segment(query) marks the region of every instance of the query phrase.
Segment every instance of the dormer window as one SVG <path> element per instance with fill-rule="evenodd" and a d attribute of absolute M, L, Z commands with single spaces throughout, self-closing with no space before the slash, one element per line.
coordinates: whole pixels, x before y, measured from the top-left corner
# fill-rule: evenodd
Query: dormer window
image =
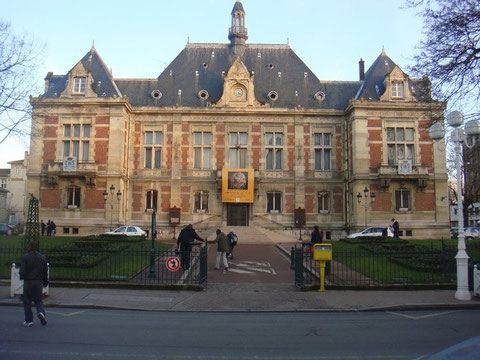
<path fill-rule="evenodd" d="M 392 82 L 392 97 L 395 98 L 403 98 L 405 97 L 404 90 L 404 83 L 402 82 Z"/>
<path fill-rule="evenodd" d="M 78 94 L 85 94 L 86 88 L 86 77 L 75 77 L 74 80 L 74 84 L 73 93 Z"/>

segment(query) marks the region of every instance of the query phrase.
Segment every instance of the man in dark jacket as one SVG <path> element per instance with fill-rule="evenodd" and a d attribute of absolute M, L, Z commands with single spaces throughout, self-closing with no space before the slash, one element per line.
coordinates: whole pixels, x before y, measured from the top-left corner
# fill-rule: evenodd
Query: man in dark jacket
<path fill-rule="evenodd" d="M 38 252 L 38 247 L 36 243 L 30 242 L 28 246 L 28 252 L 21 258 L 20 279 L 24 280 L 23 289 L 23 301 L 25 316 L 24 326 L 29 327 L 33 325 L 32 300 L 34 302 L 37 310 L 37 316 L 43 326 L 47 324 L 43 302 L 43 288 L 48 285 L 48 268 L 45 256 Z"/>
<path fill-rule="evenodd" d="M 180 233 L 177 240 L 177 246 L 180 246 L 181 256 L 181 268 L 184 269 L 184 268 L 188 270 L 190 268 L 190 264 L 192 244 L 195 240 L 204 241 L 196 232 L 191 224 L 189 224 L 183 228 Z"/>
<path fill-rule="evenodd" d="M 393 237 L 395 238 L 399 238 L 399 222 L 394 218 L 392 218 Z"/>

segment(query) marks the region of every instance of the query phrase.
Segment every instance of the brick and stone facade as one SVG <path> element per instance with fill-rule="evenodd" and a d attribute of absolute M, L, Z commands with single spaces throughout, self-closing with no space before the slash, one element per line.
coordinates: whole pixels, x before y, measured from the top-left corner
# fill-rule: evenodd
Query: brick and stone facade
<path fill-rule="evenodd" d="M 245 212 L 244 224 L 285 229 L 294 225 L 294 208 L 306 209 L 306 227 L 318 225 L 334 239 L 368 225 L 387 226 L 393 216 L 399 220 L 402 230 L 415 238 L 448 236 L 448 204 L 443 199 L 447 192 L 445 157 L 428 136 L 429 125 L 442 115 L 445 105 L 431 100 L 427 80 L 412 80 L 383 52 L 358 82 L 321 82 L 287 45 L 249 45 L 243 26 L 230 28 L 230 44 L 189 44 L 157 79 L 115 79 L 93 47 L 67 75 L 47 74 L 45 94 L 31 100 L 34 109 L 32 134 L 43 134 L 32 138 L 27 190 L 40 197 L 40 217 L 55 220 L 59 234 L 71 234 L 74 227 L 81 234 L 97 233 L 109 228 L 111 215 L 115 225 L 127 223 L 149 228 L 152 207 L 158 210 L 157 221 L 160 232 L 168 230 L 168 210 L 174 206 L 181 209 L 181 223 L 195 223 L 197 228 L 231 225 L 238 223 L 241 210 Z M 229 168 L 254 169 L 254 201 L 247 203 L 222 203 L 221 170 Z M 366 220 L 363 202 L 359 203 L 356 196 L 366 188 L 376 194 L 376 202 L 369 204 Z M 113 215 L 110 208 L 111 195 L 105 203 L 102 194 L 112 186 L 122 194 L 120 202 L 114 198 Z M 244 16 L 243 7 L 237 0 L 232 17 Z M 410 167 L 408 173 L 399 173 L 399 162 L 402 158 Z M 75 169 L 65 169 L 64 160 L 75 157 Z"/>

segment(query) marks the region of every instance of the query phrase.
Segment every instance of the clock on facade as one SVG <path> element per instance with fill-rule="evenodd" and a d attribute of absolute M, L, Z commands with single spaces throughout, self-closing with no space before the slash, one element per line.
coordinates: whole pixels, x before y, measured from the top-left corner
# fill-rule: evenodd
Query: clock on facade
<path fill-rule="evenodd" d="M 244 96 L 243 95 L 244 93 L 243 89 L 239 88 L 236 88 L 234 91 L 234 95 L 238 97 Z"/>

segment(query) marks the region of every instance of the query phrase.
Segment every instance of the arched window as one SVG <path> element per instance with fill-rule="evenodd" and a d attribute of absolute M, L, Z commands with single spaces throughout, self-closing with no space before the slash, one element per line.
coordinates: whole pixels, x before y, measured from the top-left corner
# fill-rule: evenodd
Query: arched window
<path fill-rule="evenodd" d="M 318 213 L 328 213 L 330 210 L 330 194 L 329 192 L 321 191 L 323 192 L 318 192 L 317 199 L 318 197 Z"/>
<path fill-rule="evenodd" d="M 150 210 L 157 209 L 157 204 L 158 194 L 156 190 L 151 190 L 146 193 L 146 210 Z"/>
<path fill-rule="evenodd" d="M 208 192 L 203 191 L 199 191 L 194 194 L 194 212 L 204 212 L 208 211 Z"/>
<path fill-rule="evenodd" d="M 80 206 L 81 194 L 80 187 L 74 186 L 72 186 L 67 188 L 67 207 L 70 208 L 79 208 Z"/>
<path fill-rule="evenodd" d="M 281 211 L 281 205 L 282 193 L 280 192 L 267 192 L 267 212 L 270 213 L 280 213 Z"/>

